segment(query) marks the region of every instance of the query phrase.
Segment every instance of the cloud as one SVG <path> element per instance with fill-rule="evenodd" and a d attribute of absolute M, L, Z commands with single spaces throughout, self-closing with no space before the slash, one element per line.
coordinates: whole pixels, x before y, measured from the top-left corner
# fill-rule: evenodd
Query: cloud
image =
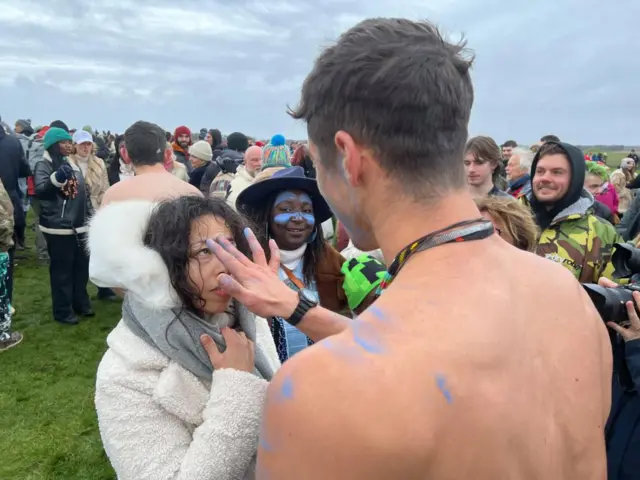
<path fill-rule="evenodd" d="M 0 113 L 7 121 L 28 117 L 41 124 L 60 117 L 73 126 L 91 125 L 120 132 L 134 121 L 142 118 L 157 122 L 169 130 L 186 123 L 196 130 L 203 126 L 267 137 L 279 131 L 296 138 L 306 137 L 304 125 L 289 118 L 285 108 L 298 102 L 301 86 L 319 52 L 355 23 L 368 17 L 393 16 L 432 20 L 455 39 L 464 33 L 476 57 L 473 75 L 476 99 L 469 133 L 493 135 L 499 143 L 510 137 L 524 143 L 536 141 L 542 134 L 553 133 L 576 143 L 638 143 L 636 123 L 640 105 L 636 86 L 640 68 L 632 59 L 640 49 L 640 36 L 623 21 L 640 13 L 638 2 L 606 3 L 593 0 L 539 1 L 406 0 L 393 2 L 378 0 L 271 0 L 185 0 L 176 3 L 165 0 L 50 0 L 46 3 L 39 0 L 0 1 Z"/>

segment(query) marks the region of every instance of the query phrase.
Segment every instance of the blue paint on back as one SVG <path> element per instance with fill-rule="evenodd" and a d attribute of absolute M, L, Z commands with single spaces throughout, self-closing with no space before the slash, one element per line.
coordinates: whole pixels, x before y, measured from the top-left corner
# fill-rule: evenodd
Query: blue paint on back
<path fill-rule="evenodd" d="M 352 325 L 353 338 L 355 343 L 368 353 L 373 354 L 380 354 L 384 353 L 384 349 L 377 334 L 370 325 L 367 325 L 360 320 L 355 320 Z"/>
<path fill-rule="evenodd" d="M 294 391 L 293 386 L 293 382 L 291 378 L 290 377 L 286 377 L 283 381 L 281 386 L 281 390 L 280 392 L 283 399 L 288 400 L 292 400 Z"/>
<path fill-rule="evenodd" d="M 448 404 L 452 404 L 453 400 L 452 394 L 448 388 L 447 383 L 446 376 L 439 374 L 436 377 L 436 384 L 438 388 L 441 392 L 446 400 Z"/>
<path fill-rule="evenodd" d="M 378 307 L 374 305 L 371 305 L 366 311 L 374 316 L 377 320 L 382 321 L 384 322 L 388 320 L 388 318 L 383 310 Z"/>

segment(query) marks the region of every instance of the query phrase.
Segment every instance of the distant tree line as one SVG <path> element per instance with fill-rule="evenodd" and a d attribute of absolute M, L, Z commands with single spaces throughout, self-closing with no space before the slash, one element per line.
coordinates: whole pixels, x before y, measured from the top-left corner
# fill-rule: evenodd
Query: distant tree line
<path fill-rule="evenodd" d="M 628 152 L 632 149 L 640 150 L 640 147 L 634 146 L 627 146 L 618 144 L 616 145 L 579 145 L 578 147 L 584 151 L 604 151 L 602 152 L 620 151 Z"/>

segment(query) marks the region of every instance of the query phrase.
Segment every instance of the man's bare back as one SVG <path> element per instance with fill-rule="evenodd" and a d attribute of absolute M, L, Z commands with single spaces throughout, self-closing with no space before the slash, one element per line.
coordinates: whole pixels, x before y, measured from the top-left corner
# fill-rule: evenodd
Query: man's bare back
<path fill-rule="evenodd" d="M 611 353 L 604 324 L 577 282 L 561 266 L 513 248 L 495 236 L 487 240 L 438 247 L 414 256 L 378 301 L 344 332 L 312 346 L 284 365 L 269 389 L 267 415 L 261 436 L 258 478 L 353 479 L 552 479 L 599 480 L 607 477 L 603 432 L 610 404 Z"/>
<path fill-rule="evenodd" d="M 124 181 L 119 182 L 109 188 L 105 194 L 103 201 L 103 206 L 113 202 L 131 200 L 139 200 L 160 201 L 187 195 L 198 195 L 202 196 L 202 194 L 197 188 L 165 171 L 158 171 L 160 172 L 145 173 Z"/>

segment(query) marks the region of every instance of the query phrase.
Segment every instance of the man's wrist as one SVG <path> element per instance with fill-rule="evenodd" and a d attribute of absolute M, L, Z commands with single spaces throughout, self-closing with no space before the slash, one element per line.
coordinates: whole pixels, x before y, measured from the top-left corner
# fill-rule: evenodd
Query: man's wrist
<path fill-rule="evenodd" d="M 277 315 L 285 320 L 290 318 L 294 313 L 298 305 L 299 301 L 299 297 L 296 291 L 289 289 L 289 292 L 286 298 L 283 302 L 282 307 L 282 314 Z"/>

